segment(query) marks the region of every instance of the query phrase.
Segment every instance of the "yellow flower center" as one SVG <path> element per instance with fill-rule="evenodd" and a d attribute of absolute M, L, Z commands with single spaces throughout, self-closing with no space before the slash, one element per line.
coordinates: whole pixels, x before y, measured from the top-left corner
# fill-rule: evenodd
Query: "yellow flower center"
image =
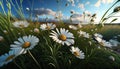
<path fill-rule="evenodd" d="M 80 55 L 79 52 L 77 52 L 77 51 L 73 53 L 75 56 L 79 56 Z"/>
<path fill-rule="evenodd" d="M 46 29 L 50 30 L 51 27 L 50 26 L 46 26 Z"/>
<path fill-rule="evenodd" d="M 23 28 L 24 26 L 24 24 L 20 24 L 19 27 Z"/>
<path fill-rule="evenodd" d="M 5 61 L 8 61 L 14 58 L 15 56 L 16 55 L 11 55 L 7 57 Z"/>
<path fill-rule="evenodd" d="M 65 41 L 67 39 L 66 35 L 62 34 L 59 36 L 59 39 Z"/>
<path fill-rule="evenodd" d="M 31 47 L 30 46 L 30 42 L 25 42 L 22 47 L 25 48 Z"/>

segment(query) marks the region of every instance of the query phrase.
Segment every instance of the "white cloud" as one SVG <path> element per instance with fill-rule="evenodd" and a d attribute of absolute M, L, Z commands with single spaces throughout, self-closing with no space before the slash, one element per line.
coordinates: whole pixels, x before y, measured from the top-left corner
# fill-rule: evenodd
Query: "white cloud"
<path fill-rule="evenodd" d="M 115 0 L 102 0 L 102 3 L 107 4 L 111 3 Z"/>
<path fill-rule="evenodd" d="M 98 7 L 102 4 L 109 4 L 113 2 L 115 0 L 99 0 L 95 3 L 95 7 Z"/>
<path fill-rule="evenodd" d="M 84 4 L 79 3 L 78 5 L 78 9 L 79 7 L 80 9 L 85 10 Z"/>
<path fill-rule="evenodd" d="M 95 7 L 99 7 L 101 4 L 101 0 L 99 0 L 95 3 Z"/>
<path fill-rule="evenodd" d="M 58 11 L 57 13 L 56 11 L 55 17 L 60 18 L 64 17 L 63 16 L 62 11 Z"/>
<path fill-rule="evenodd" d="M 91 16 L 91 12 L 89 11 L 85 11 L 86 14 L 90 14 Z"/>
<path fill-rule="evenodd" d="M 85 4 L 85 5 L 89 5 L 90 3 L 88 0 Z"/>
<path fill-rule="evenodd" d="M 76 0 L 76 2 L 79 2 L 79 0 Z"/>
<path fill-rule="evenodd" d="M 32 10 L 33 14 L 36 15 L 50 15 L 55 16 L 56 12 L 50 9 L 40 8 L 34 8 L 36 9 Z"/>
<path fill-rule="evenodd" d="M 89 21 L 89 17 L 86 16 L 84 19 L 84 15 L 80 14 L 75 14 L 71 15 L 71 17 L 72 23 L 76 24 L 81 23 L 87 24 Z"/>

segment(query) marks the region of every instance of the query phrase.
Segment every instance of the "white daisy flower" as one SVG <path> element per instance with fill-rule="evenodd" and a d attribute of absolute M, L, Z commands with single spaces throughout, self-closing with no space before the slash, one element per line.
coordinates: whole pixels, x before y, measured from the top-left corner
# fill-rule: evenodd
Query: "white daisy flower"
<path fill-rule="evenodd" d="M 115 61 L 115 57 L 113 56 L 109 56 L 109 59 L 113 61 Z"/>
<path fill-rule="evenodd" d="M 4 65 L 10 63 L 8 62 L 12 62 L 12 60 L 13 60 L 18 56 L 21 54 L 22 54 L 22 50 L 20 49 L 12 49 L 12 50 L 5 54 L 0 56 L 0 67 Z"/>
<path fill-rule="evenodd" d="M 94 37 L 96 41 L 100 43 L 101 41 L 102 43 L 102 38 L 98 37 Z"/>
<path fill-rule="evenodd" d="M 103 36 L 101 34 L 95 33 L 94 36 L 97 37 L 101 38 L 102 40 Z"/>
<path fill-rule="evenodd" d="M 72 44 L 74 44 L 74 40 L 73 39 L 74 37 L 72 33 L 68 32 L 68 30 L 63 29 L 65 28 L 60 28 L 60 32 L 56 27 L 56 33 L 55 31 L 51 31 L 53 32 L 49 34 L 51 34 L 50 37 L 55 41 L 62 44 L 62 45 L 67 44 L 65 45 L 70 46 Z"/>
<path fill-rule="evenodd" d="M 73 47 L 73 45 L 70 50 L 74 56 L 75 55 L 77 58 L 81 59 L 84 59 L 85 57 L 84 53 L 77 47 Z"/>
<path fill-rule="evenodd" d="M 30 24 L 26 21 L 17 21 L 13 23 L 14 26 L 18 28 L 22 28 L 30 26 L 28 25 Z"/>
<path fill-rule="evenodd" d="M 101 44 L 106 47 L 107 47 L 111 48 L 112 46 L 112 44 L 111 43 L 106 41 L 107 40 L 102 40 Z"/>
<path fill-rule="evenodd" d="M 21 48 L 25 50 L 26 51 L 32 49 L 38 44 L 39 40 L 36 36 L 28 35 L 30 36 L 23 36 L 22 38 L 18 38 L 18 41 L 14 41 L 14 44 L 10 45 L 11 49 L 16 48 Z"/>
<path fill-rule="evenodd" d="M 8 34 L 8 31 L 7 30 L 3 30 L 4 33 L 7 34 Z"/>
<path fill-rule="evenodd" d="M 42 24 L 40 27 L 40 29 L 45 30 L 50 30 L 55 28 L 56 26 L 56 25 L 52 23 L 48 23 L 46 24 Z"/>
<path fill-rule="evenodd" d="M 89 38 L 91 36 L 89 34 L 85 32 L 80 30 L 79 32 L 78 30 L 79 37 L 82 36 L 86 38 Z"/>

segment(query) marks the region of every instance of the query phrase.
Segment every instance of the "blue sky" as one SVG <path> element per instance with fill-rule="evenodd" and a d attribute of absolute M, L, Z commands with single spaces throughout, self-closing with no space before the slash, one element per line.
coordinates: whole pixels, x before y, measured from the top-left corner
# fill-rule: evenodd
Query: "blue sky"
<path fill-rule="evenodd" d="M 47 17 L 47 18 L 52 19 L 53 19 L 57 16 L 59 16 L 63 19 L 68 18 L 69 20 L 69 18 L 72 14 L 71 15 L 70 11 L 73 11 L 75 15 L 76 14 L 83 16 L 82 15 L 84 11 L 87 14 L 91 14 L 91 15 L 95 13 L 97 14 L 97 19 L 95 20 L 99 21 L 99 20 L 107 9 L 117 0 L 23 0 L 23 4 L 22 4 L 25 16 L 28 16 L 29 14 L 29 12 L 31 12 L 35 15 L 39 16 L 39 18 L 43 18 L 43 19 Z M 16 14 L 15 10 L 13 9 L 12 8 L 13 15 Z M 15 1 L 15 0 L 12 0 L 14 3 L 15 5 L 16 7 L 17 5 L 15 3 L 16 3 Z M 28 8 L 31 10 L 26 11 L 26 8 Z M 21 3 L 19 2 L 21 1 L 17 0 L 16 1 L 18 1 L 19 5 Z M 120 3 L 118 3 L 115 7 L 119 5 Z M 6 5 L 6 2 L 4 2 L 4 5 Z M 6 6 L 5 9 L 7 10 Z M 114 10 L 109 11 L 111 12 Z M 4 1 L 6 0 L 2 0 Z M 77 20 L 77 17 L 76 18 Z M 79 17 L 78 18 L 79 20 Z"/>

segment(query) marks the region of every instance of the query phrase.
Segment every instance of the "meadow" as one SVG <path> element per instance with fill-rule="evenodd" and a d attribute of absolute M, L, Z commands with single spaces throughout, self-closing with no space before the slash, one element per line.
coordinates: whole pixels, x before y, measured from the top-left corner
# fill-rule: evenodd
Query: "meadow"
<path fill-rule="evenodd" d="M 104 24 L 104 17 L 105 15 L 109 10 L 104 14 L 102 20 L 101 18 L 101 23 L 97 24 L 92 24 L 92 23 L 85 25 L 80 24 L 80 23 L 75 25 L 73 24 L 67 24 L 61 21 L 56 23 L 50 22 L 46 22 L 44 23 L 36 21 L 33 21 L 29 19 L 22 18 L 22 14 L 20 11 L 19 13 L 21 16 L 21 18 L 13 17 L 11 15 L 10 8 L 11 2 L 7 1 L 7 5 L 9 10 L 7 13 L 4 10 L 4 6 L 2 5 L 2 1 L 0 2 L 2 9 L 3 7 L 3 12 L 0 13 L 0 69 L 120 69 L 120 24 Z M 118 9 L 116 13 L 120 10 Z"/>

